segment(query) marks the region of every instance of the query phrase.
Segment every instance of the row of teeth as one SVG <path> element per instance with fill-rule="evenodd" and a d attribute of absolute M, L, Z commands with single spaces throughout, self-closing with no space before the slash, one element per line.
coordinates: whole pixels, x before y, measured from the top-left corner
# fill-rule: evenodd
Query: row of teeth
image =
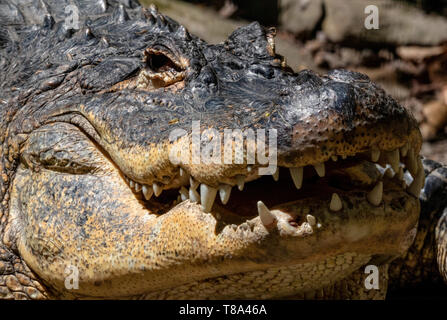
<path fill-rule="evenodd" d="M 406 188 L 405 179 L 408 183 L 407 191 L 418 198 L 424 182 L 424 172 L 420 158 L 415 153 L 407 144 L 403 147 L 386 153 L 387 165 L 385 169 L 377 165 L 382 174 L 390 178 L 395 176 L 404 182 Z M 183 186 L 179 190 L 178 202 L 188 200 L 199 203 L 204 212 L 210 212 L 213 206 L 216 197 L 218 192 L 221 201 L 224 205 L 228 203 L 231 194 L 232 186 L 227 184 L 222 184 L 217 188 L 212 187 L 204 183 L 200 183 L 190 176 L 189 177 L 190 184 L 189 189 Z M 125 177 L 132 189 L 137 192 L 141 191 L 145 199 L 149 200 L 154 194 L 157 198 L 162 192 L 164 188 L 155 182 L 152 186 L 146 185 L 142 185 Z M 367 195 L 367 200 L 373 205 L 377 206 L 381 203 L 383 194 L 383 182 L 379 181 Z M 294 184 L 297 189 L 301 189 L 303 181 L 303 167 L 294 167 L 289 169 Z M 343 207 L 341 199 L 337 193 L 333 193 L 331 199 L 329 206 L 330 210 L 335 211 L 340 211 Z M 258 212 L 262 221 L 268 224 L 272 218 L 267 214 L 268 208 L 260 201 L 258 204 Z M 325 177 L 325 163 L 320 163 L 313 165 L 318 176 Z M 235 177 L 237 187 L 241 192 L 244 188 L 245 178 L 242 174 Z M 371 151 L 371 160 L 376 163 L 379 160 L 381 153 L 379 149 L 373 148 Z M 405 157 L 405 166 L 409 171 L 411 178 L 404 175 L 404 165 L 400 163 L 401 157 Z M 279 181 L 279 167 L 272 176 L 275 181 Z M 180 167 L 180 177 L 185 177 L 189 175 Z M 332 161 L 337 161 L 337 157 L 332 155 Z"/>

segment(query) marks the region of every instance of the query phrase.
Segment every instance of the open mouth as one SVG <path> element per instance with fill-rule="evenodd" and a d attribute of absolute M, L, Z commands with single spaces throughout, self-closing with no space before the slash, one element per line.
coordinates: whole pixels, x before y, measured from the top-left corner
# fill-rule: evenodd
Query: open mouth
<path fill-rule="evenodd" d="M 424 183 L 424 173 L 419 155 L 410 144 L 406 143 L 401 147 L 391 151 L 385 151 L 375 148 L 347 157 L 332 156 L 328 161 L 297 168 L 279 166 L 273 175 L 259 176 L 255 166 L 246 166 L 247 174 L 224 178 L 226 183 L 220 183 L 218 189 L 199 182 L 184 169 L 180 168 L 176 177 L 168 183 L 156 182 L 151 185 L 137 182 L 125 178 L 139 200 L 153 212 L 162 214 L 184 201 L 190 201 L 201 205 L 202 211 L 212 213 L 217 219 L 225 224 L 239 224 L 259 216 L 266 227 L 276 219 L 270 212 L 276 208 L 305 199 L 312 199 L 322 205 L 326 205 L 333 212 L 341 211 L 346 206 L 350 206 L 349 199 L 353 194 L 360 196 L 372 206 L 380 206 L 387 188 L 403 190 L 417 198 Z M 319 222 L 310 215 L 301 215 L 289 221 L 291 226 L 298 226 L 305 221 L 314 227 Z"/>

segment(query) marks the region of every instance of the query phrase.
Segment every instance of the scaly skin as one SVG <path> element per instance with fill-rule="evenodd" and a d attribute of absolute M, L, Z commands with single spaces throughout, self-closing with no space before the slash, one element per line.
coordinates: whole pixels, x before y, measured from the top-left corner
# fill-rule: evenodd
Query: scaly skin
<path fill-rule="evenodd" d="M 439 214 L 446 205 L 444 198 L 435 198 L 436 208 L 418 232 L 420 205 L 418 198 L 425 176 L 419 154 L 422 138 L 413 117 L 364 75 L 338 69 L 322 77 L 310 71 L 294 73 L 274 51 L 274 32 L 254 23 L 235 31 L 224 44 L 210 45 L 188 33 L 186 29 L 152 8 L 148 10 L 132 9 L 101 1 L 80 7 L 80 31 L 67 29 L 63 15 L 64 1 L 45 1 L 45 8 L 17 7 L 11 2 L 9 7 L 0 7 L 9 34 L 2 35 L 0 57 L 1 222 L 0 227 L 0 298 L 279 298 L 385 298 L 388 283 L 397 283 L 403 288 L 414 280 L 411 275 L 389 271 L 391 262 L 403 271 L 415 258 L 407 252 L 421 254 L 420 248 L 411 247 L 415 236 L 430 237 L 428 258 L 416 265 L 445 279 L 445 216 Z M 193 121 L 200 120 L 199 132 L 213 127 L 220 135 L 227 129 L 277 130 L 277 159 L 280 181 L 261 175 L 258 169 L 267 166 L 258 159 L 252 164 L 244 153 L 243 162 L 195 163 L 185 151 L 193 147 Z M 365 265 L 378 265 L 380 290 L 367 290 L 364 285 Z M 65 286 L 67 265 L 79 269 L 79 289 L 71 290 Z M 381 172 L 376 164 L 391 164 L 398 173 Z M 223 198 L 234 187 L 229 202 L 214 197 L 218 188 Z M 442 193 L 446 186 L 433 181 L 429 183 Z M 425 205 L 436 197 L 430 193 Z M 173 159 L 180 152 L 187 157 Z M 207 147 L 204 134 L 201 146 Z M 295 172 L 293 181 L 288 171 Z"/>

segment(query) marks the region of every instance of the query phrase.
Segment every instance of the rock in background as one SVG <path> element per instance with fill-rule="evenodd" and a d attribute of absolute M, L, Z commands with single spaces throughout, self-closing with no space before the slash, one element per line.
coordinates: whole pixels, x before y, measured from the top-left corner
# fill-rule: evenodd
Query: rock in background
<path fill-rule="evenodd" d="M 447 21 L 444 17 L 433 14 L 427 14 L 420 10 L 403 2 L 398 2 L 390 0 L 380 0 L 372 2 L 368 0 L 324 0 L 325 14 L 322 29 L 329 39 L 334 42 L 357 45 L 392 46 L 413 45 L 421 45 L 428 46 L 437 45 L 447 41 Z M 371 4 L 377 5 L 379 12 L 379 29 L 375 30 L 373 29 L 369 30 L 365 28 L 364 23 L 366 15 L 365 8 Z"/>
<path fill-rule="evenodd" d="M 321 23 L 324 16 L 324 9 L 323 0 L 280 0 L 279 21 L 281 28 L 291 33 L 300 38 L 308 38 L 313 35 Z"/>

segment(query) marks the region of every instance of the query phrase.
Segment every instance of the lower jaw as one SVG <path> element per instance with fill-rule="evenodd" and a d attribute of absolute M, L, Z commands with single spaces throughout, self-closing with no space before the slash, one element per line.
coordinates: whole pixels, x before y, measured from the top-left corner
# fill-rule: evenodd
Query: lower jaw
<path fill-rule="evenodd" d="M 173 245 L 181 256 L 168 255 L 165 248 L 161 248 L 152 255 L 163 257 L 161 266 L 150 266 L 152 259 L 140 262 L 148 265 L 144 273 L 136 269 L 128 270 L 117 278 L 114 274 L 108 281 L 121 289 L 113 291 L 108 287 L 101 291 L 92 285 L 93 291 L 84 283 L 79 283 L 80 288 L 85 288 L 82 296 L 91 298 L 93 292 L 95 297 L 161 299 L 230 299 L 277 298 L 302 294 L 325 287 L 348 277 L 366 264 L 373 263 L 371 259 L 386 256 L 387 262 L 400 255 L 411 245 L 419 214 L 419 201 L 392 182 L 385 182 L 383 201 L 378 207 L 365 201 L 365 194 L 361 192 L 340 194 L 344 207 L 343 211 L 335 212 L 310 197 L 276 206 L 271 211 L 277 218 L 277 223 L 268 228 L 263 225 L 259 217 L 251 218 L 244 229 L 240 224 L 235 231 L 231 225 L 223 226 L 219 231 L 219 220 L 213 217 L 213 213 L 203 213 L 198 204 L 185 201 L 160 217 L 160 228 L 165 233 L 164 238 L 174 240 Z M 311 213 L 318 222 L 313 228 L 307 221 L 297 225 L 290 225 L 289 217 L 300 220 L 305 211 Z"/>
<path fill-rule="evenodd" d="M 392 181 L 384 181 L 384 195 L 381 205 L 374 206 L 367 202 L 363 192 L 352 192 L 340 193 L 344 209 L 338 212 L 332 212 L 327 205 L 310 198 L 295 201 L 275 206 L 271 211 L 277 218 L 277 223 L 270 228 L 266 228 L 257 217 L 237 226 L 232 224 L 224 225 L 221 220 L 215 219 L 216 224 L 215 229 L 220 229 L 219 234 L 235 243 L 245 242 L 245 249 L 233 252 L 234 256 L 223 261 L 223 266 L 210 266 L 210 269 L 219 270 L 221 276 L 212 272 L 207 276 L 187 282 L 180 281 L 177 286 L 145 294 L 139 297 L 145 299 L 231 299 L 276 298 L 302 294 L 325 287 L 348 277 L 354 272 L 371 261 L 373 257 L 386 257 L 387 263 L 405 252 L 413 241 L 419 215 L 419 201 Z M 305 218 L 309 213 L 316 218 L 316 224 L 312 225 Z M 210 215 L 220 211 L 218 206 Z M 187 203 L 188 206 L 197 204 Z"/>
<path fill-rule="evenodd" d="M 347 277 L 376 256 L 397 257 L 411 245 L 419 214 L 419 202 L 417 198 L 407 193 L 397 181 L 385 178 L 383 198 L 377 207 L 366 200 L 367 190 L 338 191 L 344 209 L 335 212 L 330 210 L 329 201 L 316 194 L 271 207 L 271 212 L 276 218 L 276 223 L 266 227 L 258 216 L 249 219 L 245 217 L 242 223 L 229 223 L 226 215 L 218 219 L 217 214 L 225 214 L 217 202 L 210 213 L 202 212 L 200 204 L 184 201 L 158 217 L 152 217 L 156 225 L 156 232 L 163 232 L 163 241 L 158 242 L 158 234 L 151 243 L 151 257 L 135 261 L 135 265 L 146 266 L 143 272 L 136 267 L 128 269 L 126 264 L 117 274 L 110 274 L 108 279 L 103 280 L 111 286 L 97 287 L 80 282 L 78 287 L 86 289 L 81 293 L 85 297 L 111 297 L 118 298 L 135 297 L 159 299 L 168 298 L 262 298 L 284 297 L 317 289 Z M 307 222 L 307 215 L 313 215 L 315 223 Z M 154 258 L 158 258 L 159 265 L 154 264 Z"/>
<path fill-rule="evenodd" d="M 345 278 L 367 263 L 372 257 L 367 254 L 359 254 L 355 252 L 347 252 L 339 255 L 328 257 L 315 263 L 310 262 L 270 268 L 257 271 L 242 273 L 237 273 L 222 277 L 207 279 L 193 282 L 176 287 L 147 294 L 137 297 L 141 299 L 153 299 L 157 300 L 164 299 L 269 299 L 303 295 L 304 298 L 308 292 L 329 286 Z"/>

